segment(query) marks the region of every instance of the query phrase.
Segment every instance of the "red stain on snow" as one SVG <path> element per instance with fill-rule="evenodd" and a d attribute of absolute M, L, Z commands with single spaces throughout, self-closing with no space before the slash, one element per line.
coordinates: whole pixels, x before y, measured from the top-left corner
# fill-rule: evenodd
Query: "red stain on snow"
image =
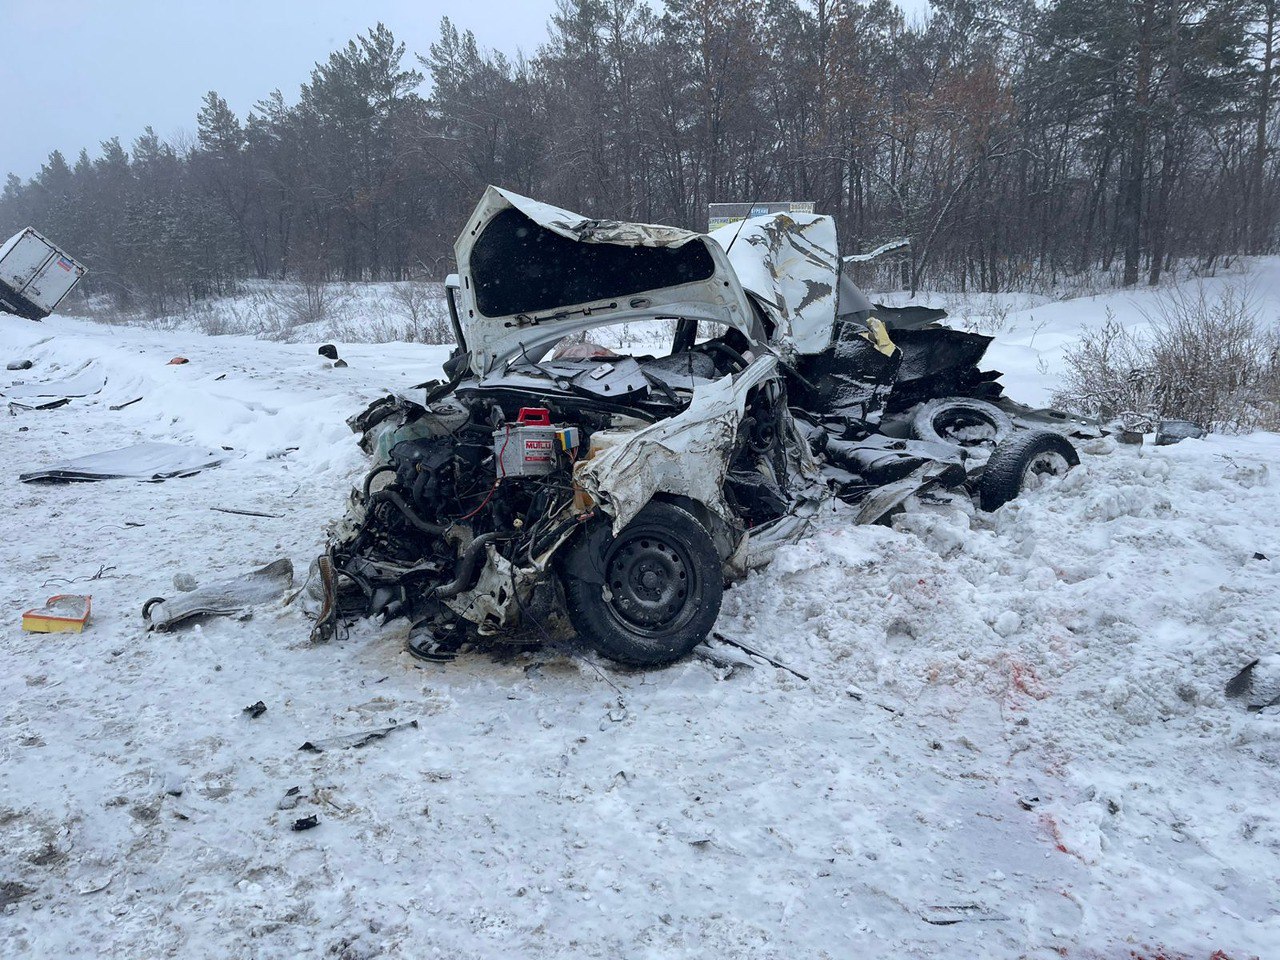
<path fill-rule="evenodd" d="M 1037 700 L 1042 700 L 1048 697 L 1048 691 L 1043 688 L 1034 667 L 1029 663 L 1009 657 L 1009 690 L 1010 696 L 1021 695 Z"/>
<path fill-rule="evenodd" d="M 1053 839 L 1056 851 L 1083 859 L 1079 855 L 1066 846 L 1055 818 L 1051 814 L 1041 813 L 1039 821 Z"/>
<path fill-rule="evenodd" d="M 1170 951 L 1163 947 L 1144 947 L 1134 950 L 1129 950 L 1122 954 L 1098 953 L 1091 950 L 1077 955 L 1082 960 L 1233 960 L 1232 956 L 1221 950 L 1215 950 L 1207 955 L 1198 953 L 1194 954 Z M 1256 955 L 1246 958 L 1241 955 L 1235 955 L 1240 960 L 1260 960 Z M 1055 948 L 1063 957 L 1069 955 L 1060 948 Z"/>

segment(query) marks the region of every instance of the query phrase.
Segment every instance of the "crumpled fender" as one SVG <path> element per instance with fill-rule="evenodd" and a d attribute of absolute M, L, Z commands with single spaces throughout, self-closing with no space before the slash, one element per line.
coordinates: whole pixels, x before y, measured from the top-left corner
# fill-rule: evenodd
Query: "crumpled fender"
<path fill-rule="evenodd" d="M 748 392 L 777 372 L 777 359 L 768 353 L 754 360 L 743 372 L 696 387 L 690 405 L 678 415 L 634 431 L 602 431 L 593 438 L 593 444 L 602 442 L 603 450 L 577 465 L 574 475 L 577 483 L 613 518 L 613 532 L 618 532 L 658 493 L 686 496 L 700 503 L 731 524 L 739 524 L 721 494 L 731 452 L 744 411 Z"/>

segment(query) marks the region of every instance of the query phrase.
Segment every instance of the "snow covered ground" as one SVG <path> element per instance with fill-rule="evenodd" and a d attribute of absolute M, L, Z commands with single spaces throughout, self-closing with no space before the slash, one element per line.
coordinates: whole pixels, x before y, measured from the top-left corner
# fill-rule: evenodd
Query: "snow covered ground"
<path fill-rule="evenodd" d="M 52 379 L 91 365 L 107 379 L 102 393 L 57 409 L 6 416 L 0 437 L 7 501 L 0 552 L 0 957 L 719 957 L 1266 958 L 1279 956 L 1280 720 L 1224 699 L 1223 684 L 1253 657 L 1280 649 L 1280 436 L 1262 434 L 1138 450 L 1098 441 L 1068 478 L 988 516 L 952 502 L 919 506 L 890 528 L 852 527 L 844 510 L 727 595 L 718 630 L 762 647 L 811 677 L 808 683 L 762 664 L 728 671 L 695 659 L 661 671 L 620 671 L 590 657 L 469 655 L 443 666 L 408 658 L 396 626 L 357 625 L 345 640 L 313 647 L 304 615 L 284 605 L 161 635 L 143 630 L 141 602 L 173 591 L 175 573 L 207 582 L 289 556 L 302 579 L 363 460 L 343 420 L 387 389 L 405 389 L 438 373 L 445 349 L 404 344 L 341 346 L 350 367 L 333 370 L 306 344 L 51 320 L 41 325 L 0 317 L 0 358 L 36 362 L 8 379 Z M 64 458 L 149 439 L 232 448 L 224 466 L 160 484 L 19 485 L 16 474 Z M 1037 402 L 1052 384 L 1054 358 L 1076 329 L 1133 300 L 1117 295 L 1013 311 L 992 357 L 1016 398 Z M 91 592 L 95 616 L 83 635 L 23 634 L 19 614 L 57 592 Z M 301 743 L 391 725 L 403 728 L 363 748 L 303 753 Z M 320 826 L 294 833 L 293 821 L 313 814 Z M 241 709 L 261 699 L 268 712 L 253 720 Z M 229 515 L 211 507 L 256 510 L 272 517 Z"/>

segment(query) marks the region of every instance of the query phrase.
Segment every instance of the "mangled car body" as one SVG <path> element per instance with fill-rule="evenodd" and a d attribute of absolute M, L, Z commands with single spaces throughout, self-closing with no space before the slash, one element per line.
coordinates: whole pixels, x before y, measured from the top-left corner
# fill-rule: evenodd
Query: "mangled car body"
<path fill-rule="evenodd" d="M 497 634 L 538 618 L 548 604 L 564 611 L 575 630 L 611 659 L 641 665 L 676 660 L 708 635 L 718 613 L 724 583 L 767 561 L 779 545 L 803 536 L 824 502 L 835 495 L 859 506 L 858 521 L 875 521 L 923 489 L 971 484 L 1000 456 L 1009 417 L 979 398 L 1000 393 L 973 368 L 986 346 L 935 328 L 920 349 L 903 350 L 892 333 L 936 319 L 936 312 L 874 308 L 842 270 L 833 220 L 817 215 L 784 215 L 754 219 L 707 236 L 670 227 L 594 220 L 490 186 L 456 242 L 457 274 L 446 284 L 459 347 L 446 365 L 447 382 L 428 384 L 422 402 L 390 396 L 351 420 L 374 463 L 320 557 L 318 636 L 327 636 L 345 615 L 408 616 L 421 637 Z M 1031 474 L 1066 470 L 1076 458 L 1061 431 L 1026 433 L 1004 473 L 1014 492 Z M 669 325 L 671 350 L 662 356 L 623 356 L 585 339 L 592 329 L 655 319 Z M 928 421 L 942 425 L 923 439 L 891 435 L 893 414 L 919 407 L 942 379 L 971 406 Z"/>

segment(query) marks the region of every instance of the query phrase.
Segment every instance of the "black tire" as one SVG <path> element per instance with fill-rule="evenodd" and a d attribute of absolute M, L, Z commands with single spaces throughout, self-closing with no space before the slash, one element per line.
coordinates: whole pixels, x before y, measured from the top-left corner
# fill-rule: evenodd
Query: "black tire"
<path fill-rule="evenodd" d="M 912 418 L 911 431 L 916 439 L 969 447 L 995 447 L 1010 437 L 1013 432 L 1013 422 L 1005 412 L 989 402 L 971 398 L 941 398 L 925 402 Z"/>
<path fill-rule="evenodd" d="M 1046 475 L 1062 475 L 1079 464 L 1079 457 L 1073 445 L 1063 436 L 1055 432 L 1042 430 L 1017 434 L 996 447 L 986 465 L 978 485 L 979 500 L 982 510 L 993 511 L 1014 499 L 1039 477 Z"/>
<path fill-rule="evenodd" d="M 724 586 L 721 559 L 709 533 L 691 513 L 669 502 L 652 501 L 616 536 L 580 536 L 571 546 L 564 581 L 568 617 L 577 632 L 607 658 L 629 665 L 652 666 L 670 663 L 688 654 L 711 631 L 721 607 Z M 597 572 L 594 576 L 573 575 L 572 570 Z"/>

